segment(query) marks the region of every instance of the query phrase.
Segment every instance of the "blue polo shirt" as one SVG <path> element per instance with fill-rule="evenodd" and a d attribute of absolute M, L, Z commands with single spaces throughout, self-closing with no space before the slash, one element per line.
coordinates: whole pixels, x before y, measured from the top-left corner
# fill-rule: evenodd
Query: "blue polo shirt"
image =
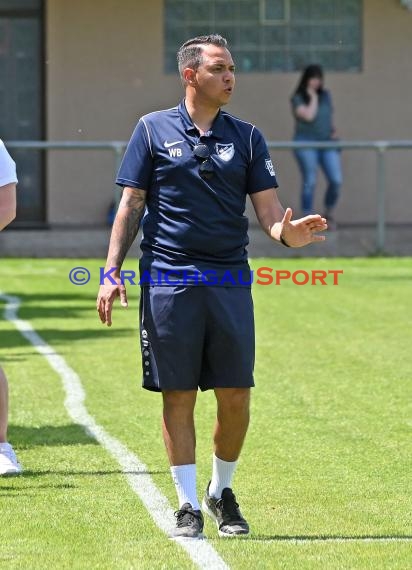
<path fill-rule="evenodd" d="M 250 269 L 247 261 L 248 221 L 245 212 L 247 195 L 278 186 L 273 166 L 264 138 L 255 126 L 220 110 L 209 132 L 201 136 L 192 121 L 182 100 L 178 107 L 148 114 L 139 120 L 128 145 L 116 179 L 118 185 L 143 189 L 147 192 L 146 209 L 142 222 L 142 232 L 140 271 L 142 284 L 175 284 L 170 274 L 185 278 L 188 285 L 201 285 L 205 283 L 204 275 L 224 286 L 250 286 Z M 214 172 L 208 181 L 201 178 L 198 170 L 202 160 L 194 155 L 193 150 L 198 143 L 207 144 Z M 229 274 L 239 275 L 239 279 L 231 279 Z"/>

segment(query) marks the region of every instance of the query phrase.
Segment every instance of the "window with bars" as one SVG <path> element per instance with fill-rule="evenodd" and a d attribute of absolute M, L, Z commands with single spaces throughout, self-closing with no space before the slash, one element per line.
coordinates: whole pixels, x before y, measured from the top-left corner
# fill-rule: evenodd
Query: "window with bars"
<path fill-rule="evenodd" d="M 300 70 L 309 63 L 319 63 L 328 71 L 360 71 L 362 64 L 362 0 L 165 0 L 164 20 L 165 34 L 165 72 L 176 72 L 176 51 L 183 42 L 192 37 L 210 33 L 218 33 L 227 38 L 238 72 L 286 72 Z"/>

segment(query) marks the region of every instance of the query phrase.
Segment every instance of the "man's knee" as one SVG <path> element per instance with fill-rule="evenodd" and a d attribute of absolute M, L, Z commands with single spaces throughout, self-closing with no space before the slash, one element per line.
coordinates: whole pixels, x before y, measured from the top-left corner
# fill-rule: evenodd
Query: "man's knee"
<path fill-rule="evenodd" d="M 228 413 L 232 415 L 249 413 L 250 398 L 251 388 L 223 388 L 215 390 L 216 396 L 218 403 L 219 410 Z"/>
<path fill-rule="evenodd" d="M 186 411 L 192 413 L 195 405 L 197 392 L 189 390 L 187 391 L 179 390 L 177 391 L 162 391 L 163 403 L 163 407 L 165 411 L 179 411 L 179 413 Z"/>

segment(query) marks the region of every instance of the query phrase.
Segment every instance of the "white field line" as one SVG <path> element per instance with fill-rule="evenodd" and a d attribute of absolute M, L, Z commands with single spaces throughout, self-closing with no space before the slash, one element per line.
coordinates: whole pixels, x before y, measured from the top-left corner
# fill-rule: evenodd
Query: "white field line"
<path fill-rule="evenodd" d="M 17 317 L 20 301 L 18 297 L 6 295 L 0 292 L 0 298 L 6 302 L 4 313 L 6 320 L 10 321 L 28 342 L 32 344 L 39 353 L 43 355 L 60 377 L 66 394 L 65 405 L 67 412 L 74 422 L 83 426 L 87 433 L 98 441 L 117 461 L 124 472 L 129 484 L 133 490 L 137 494 L 156 524 L 164 533 L 168 534 L 173 526 L 174 517 L 172 508 L 167 499 L 156 486 L 149 475 L 147 466 L 123 444 L 104 430 L 87 411 L 84 404 L 85 394 L 80 378 L 61 356 L 48 344 L 41 337 L 28 322 Z M 230 570 L 227 565 L 207 540 L 200 540 L 180 539 L 175 541 L 185 550 L 193 562 L 200 568 L 207 570 Z"/>

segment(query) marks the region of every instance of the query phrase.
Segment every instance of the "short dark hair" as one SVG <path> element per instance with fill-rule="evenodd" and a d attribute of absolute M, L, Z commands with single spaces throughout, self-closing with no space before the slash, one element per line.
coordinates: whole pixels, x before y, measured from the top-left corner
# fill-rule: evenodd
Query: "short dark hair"
<path fill-rule="evenodd" d="M 177 59 L 179 72 L 183 80 L 182 72 L 187 67 L 197 69 L 202 62 L 202 46 L 207 45 L 208 44 L 226 48 L 228 44 L 225 38 L 218 34 L 211 34 L 196 37 L 188 40 L 180 47 L 177 53 Z"/>

